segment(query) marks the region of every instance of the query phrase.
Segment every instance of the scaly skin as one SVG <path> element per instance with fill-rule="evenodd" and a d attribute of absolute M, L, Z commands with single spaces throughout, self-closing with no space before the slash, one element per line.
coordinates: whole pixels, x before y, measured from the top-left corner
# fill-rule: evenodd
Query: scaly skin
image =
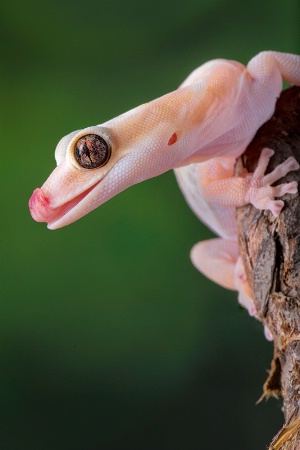
<path fill-rule="evenodd" d="M 297 186 L 295 182 L 272 188 L 272 184 L 290 171 L 297 170 L 299 166 L 293 157 L 284 162 L 270 175 L 265 176 L 265 171 L 273 150 L 264 148 L 256 172 L 237 178 L 233 178 L 233 169 L 236 158 L 242 154 L 260 126 L 272 116 L 276 101 L 282 89 L 282 80 L 300 86 L 300 56 L 272 51 L 266 51 L 255 56 L 246 67 L 237 62 L 219 59 L 205 63 L 193 72 L 176 91 L 134 109 L 103 124 L 76 131 L 64 137 L 58 144 L 55 154 L 57 166 L 41 188 L 35 190 L 29 202 L 30 211 L 35 220 L 48 223 L 48 228 L 55 229 L 65 226 L 79 219 L 128 187 L 174 168 L 180 186 L 188 202 L 197 215 L 220 237 L 216 240 L 207 241 L 197 244 L 192 251 L 192 259 L 197 268 L 219 284 L 239 291 L 241 303 L 255 316 L 256 313 L 238 257 L 236 225 L 234 215 L 234 207 L 250 203 L 260 209 L 270 209 L 276 217 L 283 206 L 283 201 L 273 199 L 288 193 L 297 193 Z M 84 159 L 94 163 L 92 141 L 88 135 L 99 136 L 107 143 L 108 157 L 100 167 L 84 168 L 76 155 L 79 138 L 86 142 Z"/>

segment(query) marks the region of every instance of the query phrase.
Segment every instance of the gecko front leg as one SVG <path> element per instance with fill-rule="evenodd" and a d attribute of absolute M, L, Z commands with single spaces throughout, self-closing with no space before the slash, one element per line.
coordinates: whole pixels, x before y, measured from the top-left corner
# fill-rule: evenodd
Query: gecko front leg
<path fill-rule="evenodd" d="M 284 202 L 281 200 L 275 200 L 275 197 L 281 197 L 287 193 L 293 194 L 297 194 L 297 182 L 284 183 L 276 186 L 271 185 L 289 173 L 299 169 L 299 165 L 294 157 L 290 157 L 280 164 L 269 174 L 265 174 L 266 169 L 270 159 L 275 152 L 268 148 L 264 148 L 257 163 L 257 167 L 253 173 L 249 173 L 243 177 L 233 177 L 204 182 L 203 189 L 203 194 L 208 202 L 217 208 L 218 206 L 233 207 L 243 206 L 250 204 L 261 210 L 267 209 L 272 211 L 273 215 L 277 217 L 282 209 Z"/>

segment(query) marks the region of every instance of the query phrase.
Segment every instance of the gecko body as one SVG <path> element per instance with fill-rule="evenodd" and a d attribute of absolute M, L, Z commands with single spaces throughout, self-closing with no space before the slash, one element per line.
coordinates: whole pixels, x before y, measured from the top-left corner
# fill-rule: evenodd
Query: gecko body
<path fill-rule="evenodd" d="M 219 237 L 215 239 L 197 244 L 192 251 L 192 260 L 198 269 L 219 284 L 239 291 L 240 301 L 252 315 L 256 314 L 238 256 L 236 223 L 234 215 L 235 207 L 250 203 L 260 209 L 270 209 L 277 217 L 284 203 L 276 198 L 285 194 L 297 192 L 297 184 L 293 182 L 274 187 L 270 186 L 289 172 L 298 169 L 298 164 L 292 157 L 283 162 L 271 174 L 265 175 L 268 162 L 273 153 L 271 149 L 263 149 L 257 168 L 254 173 L 239 177 L 232 177 L 235 160 L 242 154 L 260 126 L 272 116 L 276 101 L 280 94 L 283 80 L 296 85 L 300 85 L 300 56 L 279 52 L 267 51 L 258 54 L 245 66 L 237 62 L 221 59 L 214 60 L 204 64 L 190 74 L 178 89 L 155 100 L 137 107 L 132 110 L 102 124 L 71 133 L 63 138 L 57 146 L 55 154 L 57 166 L 41 188 L 35 190 L 29 202 L 30 211 L 35 220 L 48 223 L 49 229 L 55 229 L 68 225 L 91 211 L 130 186 L 173 169 L 187 201 L 195 212 Z"/>

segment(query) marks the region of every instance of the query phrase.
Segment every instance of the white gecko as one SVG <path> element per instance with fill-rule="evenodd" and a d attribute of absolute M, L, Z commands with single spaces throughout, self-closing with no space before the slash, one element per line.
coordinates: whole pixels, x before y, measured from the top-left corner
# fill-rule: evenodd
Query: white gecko
<path fill-rule="evenodd" d="M 233 177 L 233 170 L 236 159 L 243 153 L 260 126 L 272 116 L 284 80 L 291 84 L 300 85 L 300 56 L 272 51 L 265 51 L 252 58 L 246 67 L 238 62 L 222 59 L 213 60 L 204 64 L 190 74 L 177 90 L 136 108 L 102 124 L 73 132 L 61 139 L 57 146 L 55 154 L 57 166 L 41 188 L 35 190 L 29 202 L 31 214 L 36 221 L 47 222 L 50 229 L 56 229 L 72 223 L 130 186 L 173 169 L 186 199 L 198 217 L 220 237 L 199 243 L 192 249 L 191 256 L 194 265 L 209 278 L 226 288 L 238 290 L 240 303 L 247 308 L 251 315 L 256 315 L 255 307 L 248 291 L 248 286 L 239 259 L 235 207 L 251 203 L 257 208 L 271 210 L 274 216 L 278 216 L 283 206 L 283 201 L 274 199 L 287 193 L 296 194 L 297 182 L 286 183 L 275 187 L 270 186 L 289 172 L 300 168 L 295 158 L 288 158 L 271 173 L 264 175 L 273 150 L 263 148 L 256 170 L 241 177 Z"/>

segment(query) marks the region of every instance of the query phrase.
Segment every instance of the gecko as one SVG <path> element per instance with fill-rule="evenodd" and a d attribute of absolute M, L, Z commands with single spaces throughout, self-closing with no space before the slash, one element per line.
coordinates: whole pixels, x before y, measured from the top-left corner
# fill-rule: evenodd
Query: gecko
<path fill-rule="evenodd" d="M 239 255 L 237 239 L 236 207 L 251 204 L 262 210 L 270 210 L 276 218 L 285 204 L 279 198 L 286 194 L 297 194 L 297 185 L 295 181 L 272 186 L 277 181 L 288 173 L 299 169 L 299 165 L 293 157 L 286 159 L 270 173 L 266 174 L 268 163 L 273 154 L 273 149 L 263 148 L 255 171 L 239 177 L 234 177 L 234 166 L 237 158 L 241 156 L 261 125 L 271 117 L 282 88 L 283 80 L 291 84 L 300 85 L 300 56 L 292 54 L 273 51 L 263 51 L 252 58 L 246 66 L 234 60 L 216 59 L 205 63 L 191 73 L 178 89 L 159 98 L 141 105 L 102 124 L 75 131 L 62 138 L 55 149 L 56 167 L 41 188 L 34 190 L 29 202 L 30 213 L 37 222 L 46 222 L 52 230 L 71 224 L 130 186 L 174 169 L 180 187 L 189 205 L 199 218 L 218 236 L 196 244 L 191 251 L 192 262 L 200 272 L 225 288 L 237 290 L 240 304 L 253 316 L 257 314 Z"/>

